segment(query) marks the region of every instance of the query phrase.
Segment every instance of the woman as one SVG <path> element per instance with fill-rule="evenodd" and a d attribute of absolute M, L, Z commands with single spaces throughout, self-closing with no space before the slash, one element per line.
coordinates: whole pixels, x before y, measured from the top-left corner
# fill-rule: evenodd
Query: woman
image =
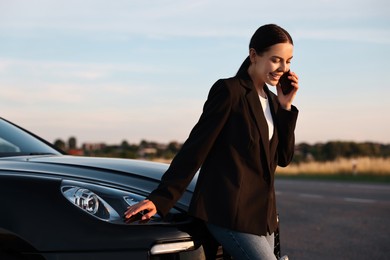
<path fill-rule="evenodd" d="M 234 259 L 276 259 L 273 253 L 273 234 L 277 227 L 277 221 L 274 184 L 274 175 L 277 165 L 284 167 L 292 160 L 294 148 L 294 132 L 298 111 L 292 104 L 294 98 L 299 87 L 297 75 L 289 70 L 293 52 L 293 41 L 288 32 L 273 23 L 260 27 L 252 36 L 249 47 L 249 55 L 240 68 L 236 76 L 231 78 L 218 80 L 212 87 L 204 106 L 202 115 L 168 169 L 162 177 L 161 184 L 143 201 L 128 208 L 124 215 L 127 219 L 141 211 L 146 211 L 142 219 L 148 219 L 158 212 L 164 216 L 180 197 L 196 172 L 201 167 L 197 183 L 188 212 L 195 217 L 204 220 L 211 233 Z M 286 72 L 292 86 L 291 92 L 284 95 L 278 80 Z M 267 85 L 276 86 L 277 96 L 268 89 Z"/>

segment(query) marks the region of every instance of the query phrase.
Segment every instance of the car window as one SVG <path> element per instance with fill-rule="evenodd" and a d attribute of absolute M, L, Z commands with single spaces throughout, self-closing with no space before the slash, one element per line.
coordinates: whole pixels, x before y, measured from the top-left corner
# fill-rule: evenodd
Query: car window
<path fill-rule="evenodd" d="M 0 118 L 0 157 L 9 156 L 27 155 L 42 154 L 61 154 L 56 149 L 44 141 L 30 133 L 16 126 L 5 120 Z"/>
<path fill-rule="evenodd" d="M 0 139 L 0 152 L 5 153 L 15 152 L 19 152 L 21 151 L 20 148 L 5 140 L 1 138 Z"/>

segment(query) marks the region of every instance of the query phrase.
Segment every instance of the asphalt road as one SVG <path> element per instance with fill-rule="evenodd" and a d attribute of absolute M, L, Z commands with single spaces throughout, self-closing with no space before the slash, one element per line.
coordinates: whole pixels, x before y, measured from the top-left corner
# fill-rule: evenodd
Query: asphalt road
<path fill-rule="evenodd" d="M 378 259 L 390 259 L 390 185 L 352 183 L 344 182 L 320 181 L 292 180 L 277 179 L 275 183 L 276 189 L 277 205 L 280 218 L 281 246 L 282 255 L 287 254 L 291 260 L 297 260 L 314 259 L 318 260 L 353 259 L 365 259 L 369 260 Z"/>

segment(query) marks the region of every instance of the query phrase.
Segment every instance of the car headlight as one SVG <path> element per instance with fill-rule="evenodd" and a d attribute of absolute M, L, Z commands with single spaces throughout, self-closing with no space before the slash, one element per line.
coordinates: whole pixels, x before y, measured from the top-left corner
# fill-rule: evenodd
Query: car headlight
<path fill-rule="evenodd" d="M 86 213 L 103 221 L 115 224 L 130 225 L 128 224 L 136 225 L 142 223 L 138 221 L 130 222 L 125 220 L 123 215 L 129 205 L 131 206 L 145 199 L 145 197 L 137 194 L 115 188 L 105 186 L 98 184 L 89 183 L 70 180 L 62 180 L 61 187 L 61 192 L 66 199 L 72 204 Z M 174 216 L 181 216 L 180 212 L 173 208 L 170 212 L 169 216 L 164 220 L 157 214 L 150 219 L 147 223 L 150 224 L 171 224 L 174 222 L 182 222 L 183 218 L 173 217 Z M 146 224 L 144 221 L 142 224 Z"/>
<path fill-rule="evenodd" d="M 70 200 L 76 205 L 85 210 L 89 213 L 94 214 L 96 214 L 99 208 L 99 199 L 97 195 L 87 189 L 85 189 L 77 187 L 74 187 L 69 189 L 64 192 L 66 197 Z"/>
<path fill-rule="evenodd" d="M 61 187 L 62 194 L 74 205 L 93 216 L 105 221 L 115 222 L 122 220 L 116 210 L 112 207 L 103 199 L 95 193 L 88 189 L 81 186 L 83 184 L 75 186 L 73 185 L 65 185 Z"/>

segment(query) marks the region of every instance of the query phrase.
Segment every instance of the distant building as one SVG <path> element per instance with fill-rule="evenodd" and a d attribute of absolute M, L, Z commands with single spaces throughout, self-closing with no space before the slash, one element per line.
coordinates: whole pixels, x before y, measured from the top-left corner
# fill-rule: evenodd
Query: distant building
<path fill-rule="evenodd" d="M 70 155 L 78 156 L 82 156 L 84 155 L 84 151 L 81 149 L 70 149 L 66 151 L 68 152 L 67 153 Z"/>
<path fill-rule="evenodd" d="M 104 149 L 106 146 L 106 144 L 102 143 L 85 143 L 82 145 L 82 149 L 85 151 L 89 151 L 88 152 L 92 151 L 96 151 Z"/>
<path fill-rule="evenodd" d="M 155 148 L 140 148 L 138 151 L 138 155 L 141 157 L 153 156 L 153 155 L 157 154 L 157 149 Z"/>

